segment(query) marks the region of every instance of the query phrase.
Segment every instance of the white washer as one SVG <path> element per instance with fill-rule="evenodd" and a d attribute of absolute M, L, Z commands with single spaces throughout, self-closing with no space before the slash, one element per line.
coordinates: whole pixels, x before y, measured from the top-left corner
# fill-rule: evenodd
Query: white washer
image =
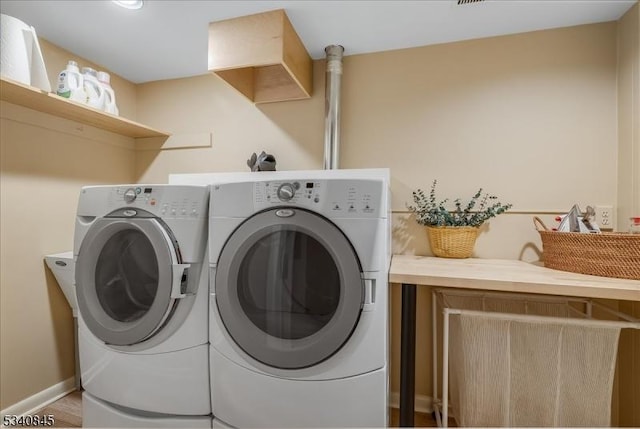
<path fill-rule="evenodd" d="M 241 174 L 234 184 L 228 176 L 211 186 L 209 255 L 211 266 L 211 315 L 210 320 L 212 411 L 216 418 L 233 427 L 382 427 L 388 425 L 388 272 L 390 255 L 389 170 L 334 170 Z"/>
<path fill-rule="evenodd" d="M 77 212 L 74 245 L 76 290 L 79 309 L 79 342 L 81 375 L 85 391 L 92 397 L 109 404 L 144 413 L 151 412 L 166 416 L 181 416 L 196 427 L 201 423 L 201 416 L 210 416 L 208 321 L 208 268 L 206 252 L 208 200 L 208 187 L 201 186 L 138 185 L 86 187 L 82 189 Z M 114 420 L 93 420 L 90 424 L 100 426 L 117 426 L 119 421 L 114 413 Z"/>

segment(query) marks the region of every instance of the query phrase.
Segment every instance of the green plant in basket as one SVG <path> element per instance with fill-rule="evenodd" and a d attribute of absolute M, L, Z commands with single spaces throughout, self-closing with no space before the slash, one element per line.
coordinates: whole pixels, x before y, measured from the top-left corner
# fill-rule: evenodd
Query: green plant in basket
<path fill-rule="evenodd" d="M 464 226 L 479 227 L 487 220 L 505 212 L 512 207 L 512 204 L 503 204 L 497 200 L 496 196 L 484 193 L 481 187 L 466 204 L 464 208 L 460 198 L 454 200 L 455 209 L 451 210 L 447 209 L 444 205 L 450 200 L 447 199 L 437 202 L 435 191 L 437 183 L 434 179 L 428 197 L 422 189 L 418 189 L 413 192 L 413 198 L 415 205 L 409 205 L 408 209 L 415 214 L 417 222 L 422 225 L 429 226 Z"/>
<path fill-rule="evenodd" d="M 487 220 L 505 212 L 512 207 L 512 204 L 502 204 L 496 196 L 484 193 L 481 187 L 464 206 L 460 198 L 453 200 L 454 209 L 449 210 L 445 205 L 449 202 L 449 198 L 439 201 L 436 197 L 436 191 L 437 180 L 434 180 L 428 195 L 420 188 L 413 192 L 414 205 L 408 205 L 408 209 L 415 214 L 417 223 L 426 226 L 432 250 L 436 256 L 459 258 L 465 258 L 471 255 L 478 233 L 478 228 Z"/>

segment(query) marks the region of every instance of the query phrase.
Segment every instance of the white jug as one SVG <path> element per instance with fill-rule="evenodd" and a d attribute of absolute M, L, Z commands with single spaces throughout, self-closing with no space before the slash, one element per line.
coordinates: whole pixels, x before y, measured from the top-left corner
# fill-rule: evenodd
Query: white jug
<path fill-rule="evenodd" d="M 116 115 L 119 115 L 119 111 L 116 104 L 115 92 L 114 91 L 110 84 L 110 76 L 107 72 L 99 71 L 97 74 L 98 81 L 99 81 L 103 88 L 105 93 L 104 108 L 105 112 Z"/>
<path fill-rule="evenodd" d="M 50 93 L 51 87 L 35 29 L 18 19 L 1 13 L 0 20 L 0 72 L 2 76 L 21 83 L 39 88 Z"/>
<path fill-rule="evenodd" d="M 84 81 L 77 64 L 75 61 L 70 60 L 66 68 L 59 73 L 58 81 L 57 94 L 62 97 L 70 99 L 85 104 L 87 101 L 87 96 L 84 87 Z"/>
<path fill-rule="evenodd" d="M 83 67 L 82 72 L 84 83 L 84 87 L 87 97 L 87 105 L 100 110 L 104 110 L 105 91 L 97 78 L 97 71 L 88 67 Z"/>

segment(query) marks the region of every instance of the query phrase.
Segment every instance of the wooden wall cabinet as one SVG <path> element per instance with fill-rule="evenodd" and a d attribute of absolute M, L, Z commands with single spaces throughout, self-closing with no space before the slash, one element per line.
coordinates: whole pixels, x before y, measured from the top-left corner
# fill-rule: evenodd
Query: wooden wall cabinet
<path fill-rule="evenodd" d="M 263 103 L 310 98 L 312 93 L 312 60 L 290 22 L 283 9 L 210 23 L 209 30 L 208 68 L 252 101 L 256 103 Z"/>

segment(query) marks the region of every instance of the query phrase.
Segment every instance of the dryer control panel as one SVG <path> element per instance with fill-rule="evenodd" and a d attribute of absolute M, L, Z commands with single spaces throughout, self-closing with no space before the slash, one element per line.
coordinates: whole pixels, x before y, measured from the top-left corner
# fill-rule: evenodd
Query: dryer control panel
<path fill-rule="evenodd" d="M 363 217 L 386 217 L 384 199 L 384 190 L 380 181 L 372 180 L 311 180 L 255 182 L 253 186 L 254 196 L 254 209 L 259 210 L 277 206 L 297 206 L 323 213 L 328 216 Z"/>

